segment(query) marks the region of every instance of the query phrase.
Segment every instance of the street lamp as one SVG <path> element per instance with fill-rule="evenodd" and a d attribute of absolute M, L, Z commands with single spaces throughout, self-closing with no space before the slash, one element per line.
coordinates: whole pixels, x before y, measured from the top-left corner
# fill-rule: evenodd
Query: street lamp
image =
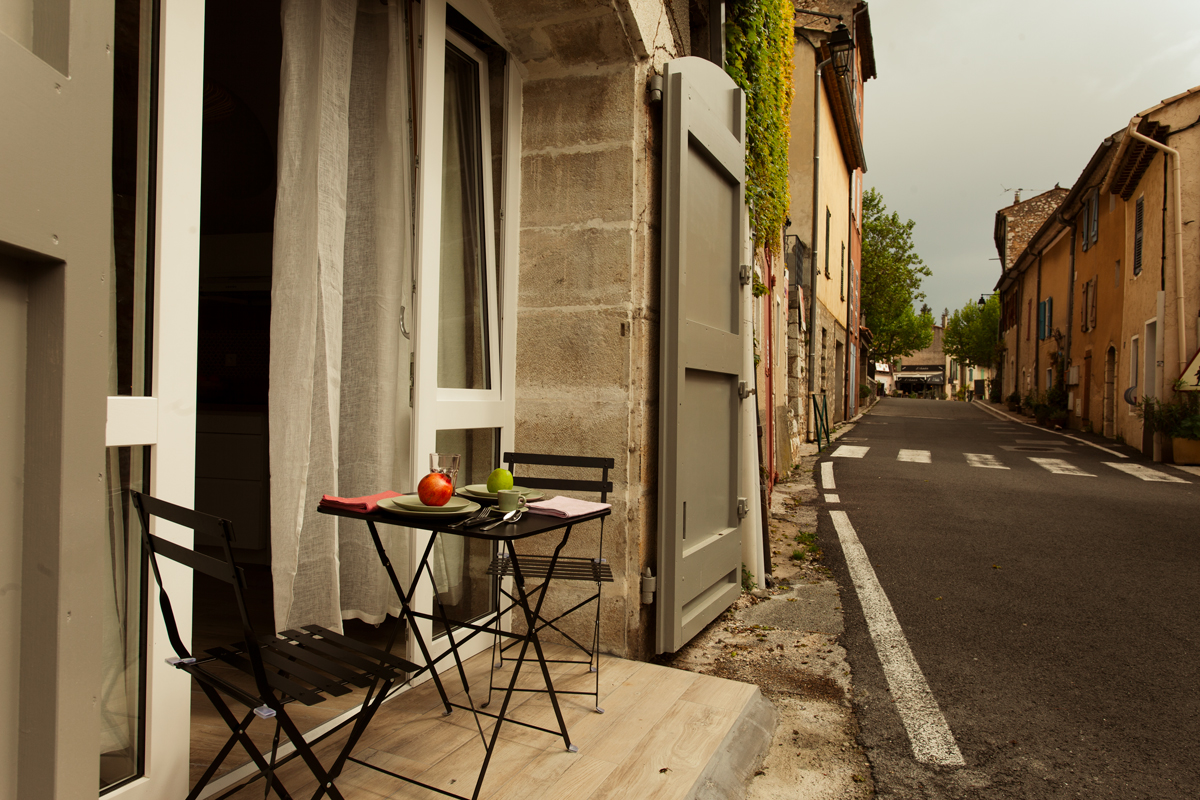
<path fill-rule="evenodd" d="M 848 29 L 843 23 L 839 23 L 827 41 L 831 54 L 834 70 L 839 77 L 845 77 L 849 72 L 855 44 Z"/>

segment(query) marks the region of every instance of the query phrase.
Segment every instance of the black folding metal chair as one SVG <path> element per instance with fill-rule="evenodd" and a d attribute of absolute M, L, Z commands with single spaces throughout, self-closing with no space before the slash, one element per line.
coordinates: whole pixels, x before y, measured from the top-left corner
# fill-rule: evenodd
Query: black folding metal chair
<path fill-rule="evenodd" d="M 595 583 L 594 592 L 550 619 L 537 618 L 537 631 L 552 629 L 586 656 L 586 660 L 566 658 L 546 659 L 550 663 L 586 664 L 595 675 L 595 689 L 591 692 L 556 690 L 557 694 L 594 695 L 596 713 L 605 712 L 599 705 L 600 600 L 602 583 L 614 581 L 611 567 L 603 556 L 604 518 L 599 521 L 599 541 L 595 557 L 520 555 L 520 571 L 525 580 L 534 584 L 527 592 L 545 592 L 553 582 L 564 581 Z M 501 457 L 514 477 L 514 484 L 528 488 L 598 494 L 600 502 L 607 502 L 607 496 L 614 488 L 607 475 L 616 463 L 612 458 L 507 452 Z M 503 578 L 513 574 L 512 562 L 501 553 L 492 562 L 489 572 L 495 575 L 495 606 L 501 615 L 516 605 L 514 596 L 503 589 Z M 591 642 L 586 644 L 562 629 L 559 624 L 566 617 L 594 603 L 595 613 Z M 502 668 L 507 650 L 518 645 L 519 641 L 502 644 L 498 636 L 495 646 L 498 660 L 493 660 L 493 668 Z M 549 467 L 552 474 L 539 476 L 528 474 L 528 467 Z M 579 474 L 581 469 L 599 477 L 581 478 L 566 476 Z M 514 689 L 529 692 L 546 692 L 542 689 Z M 500 609 L 501 594 L 508 606 Z M 504 688 L 489 685 L 489 703 L 492 689 Z"/>
<path fill-rule="evenodd" d="M 194 678 L 231 730 L 231 736 L 189 793 L 188 800 L 198 797 L 235 745 L 239 743 L 266 779 L 265 794 L 273 789 L 284 800 L 292 798 L 275 774 L 280 766 L 299 755 L 318 783 L 314 800 L 326 795 L 343 798 L 335 783 L 348 755 L 393 685 L 420 671 L 418 666 L 389 652 L 400 621 L 393 627 L 386 651 L 312 624 L 271 636 L 258 636 L 251 623 L 245 598 L 245 578 L 233 555 L 234 528 L 230 522 L 133 491 L 132 498 L 141 522 L 143 544 L 159 591 L 159 602 L 169 639 L 176 655 L 168 661 Z M 244 638 L 239 643 L 207 650 L 207 655 L 195 657 L 182 642 L 158 564 L 160 555 L 229 584 L 241 617 Z M 287 705 L 295 700 L 310 706 L 323 701 L 326 695 L 339 696 L 351 692 L 350 685 L 368 689 L 350 736 L 333 764 L 327 769 L 313 752 L 313 747 L 288 714 Z M 223 558 L 216 558 L 183 546 L 149 532 L 152 516 L 217 538 L 222 544 Z M 269 760 L 245 732 L 256 718 L 275 721 L 274 738 Z M 226 679 L 229 666 L 253 678 L 252 689 Z M 296 751 L 277 759 L 281 733 L 286 734 Z M 242 718 L 235 715 L 225 697 L 248 709 Z"/>

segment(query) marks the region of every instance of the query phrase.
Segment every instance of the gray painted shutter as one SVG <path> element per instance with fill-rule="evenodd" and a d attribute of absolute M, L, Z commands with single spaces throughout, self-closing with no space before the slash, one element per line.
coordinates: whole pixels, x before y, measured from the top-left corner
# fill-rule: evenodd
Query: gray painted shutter
<path fill-rule="evenodd" d="M 657 652 L 675 652 L 740 596 L 741 549 L 737 493 L 741 442 L 739 385 L 743 361 L 743 333 L 739 268 L 744 236 L 744 95 L 722 69 L 706 60 L 689 56 L 665 64 L 661 284 L 660 413 Z"/>

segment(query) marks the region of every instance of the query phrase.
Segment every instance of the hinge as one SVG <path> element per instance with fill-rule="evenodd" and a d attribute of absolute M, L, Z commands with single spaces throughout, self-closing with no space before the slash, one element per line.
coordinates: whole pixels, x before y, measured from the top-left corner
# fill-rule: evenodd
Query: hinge
<path fill-rule="evenodd" d="M 656 579 L 653 575 L 649 567 L 646 567 L 641 578 L 642 604 L 651 604 L 654 599 L 654 594 L 656 591 Z"/>
<path fill-rule="evenodd" d="M 749 513 L 749 505 L 747 499 L 740 496 L 737 500 L 737 515 L 739 521 L 743 520 Z"/>
<path fill-rule="evenodd" d="M 739 381 L 738 388 L 738 397 L 743 400 L 754 394 L 755 394 L 755 389 L 749 388 L 747 381 Z"/>
<path fill-rule="evenodd" d="M 753 271 L 751 265 L 742 264 L 739 269 L 739 274 L 740 284 L 743 286 L 750 285 Z"/>

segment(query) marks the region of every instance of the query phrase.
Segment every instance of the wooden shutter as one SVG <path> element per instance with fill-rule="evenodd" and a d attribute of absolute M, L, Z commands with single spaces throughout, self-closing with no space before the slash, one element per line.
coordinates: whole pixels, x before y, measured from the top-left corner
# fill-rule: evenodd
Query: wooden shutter
<path fill-rule="evenodd" d="M 1095 329 L 1097 324 L 1097 306 L 1098 276 L 1090 280 L 1091 287 L 1087 309 L 1087 317 L 1089 330 Z"/>
<path fill-rule="evenodd" d="M 1038 324 L 1037 328 L 1039 341 L 1043 340 L 1047 337 L 1045 336 L 1046 324 L 1046 301 L 1040 301 L 1038 305 Z"/>
<path fill-rule="evenodd" d="M 1053 320 L 1052 305 L 1053 301 L 1051 297 L 1048 297 L 1045 302 L 1045 333 L 1043 338 L 1048 339 L 1052 337 L 1053 329 Z"/>
<path fill-rule="evenodd" d="M 1134 275 L 1140 275 L 1142 268 L 1143 223 L 1144 217 L 1144 198 L 1139 197 L 1135 205 L 1135 227 L 1134 238 L 1133 271 Z"/>
<path fill-rule="evenodd" d="M 675 652 L 731 604 L 740 594 L 741 540 L 737 491 L 742 436 L 739 388 L 746 335 L 741 309 L 740 259 L 744 238 L 744 95 L 723 70 L 705 59 L 687 57 L 665 64 L 664 110 L 660 384 L 660 410 L 657 652 Z"/>

